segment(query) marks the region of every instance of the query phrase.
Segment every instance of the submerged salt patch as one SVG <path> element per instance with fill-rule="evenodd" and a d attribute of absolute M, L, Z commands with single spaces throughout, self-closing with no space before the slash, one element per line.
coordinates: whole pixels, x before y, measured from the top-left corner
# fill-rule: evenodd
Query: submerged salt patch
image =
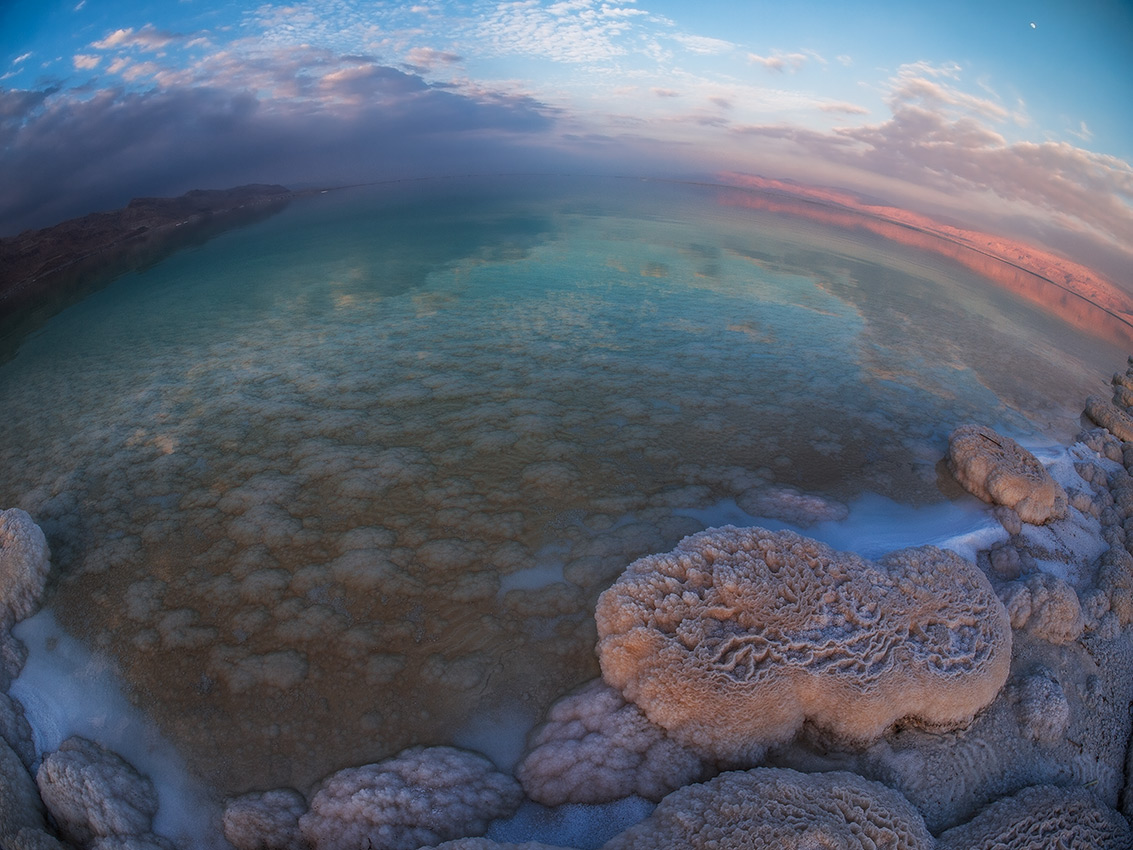
<path fill-rule="evenodd" d="M 159 805 L 153 824 L 154 831 L 194 850 L 208 850 L 222 845 L 212 825 L 219 820 L 219 812 L 184 770 L 181 756 L 161 735 L 155 724 L 125 699 L 118 675 L 111 663 L 86 649 L 62 630 L 49 610 L 43 610 L 14 627 L 13 633 L 28 646 L 28 657 L 22 672 L 11 684 L 10 695 L 22 704 L 32 732 L 37 754 L 42 755 L 58 750 L 64 740 L 78 735 L 124 757 L 156 786 Z"/>

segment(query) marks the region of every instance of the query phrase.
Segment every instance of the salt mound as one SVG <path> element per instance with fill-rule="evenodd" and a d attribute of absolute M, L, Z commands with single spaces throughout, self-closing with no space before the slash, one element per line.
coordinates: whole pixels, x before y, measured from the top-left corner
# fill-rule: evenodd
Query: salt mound
<path fill-rule="evenodd" d="M 838 772 L 807 775 L 791 770 L 760 768 L 748 771 L 726 773 L 706 783 L 684 787 L 664 798 L 651 817 L 606 843 L 602 850 L 653 850 L 663 848 L 742 850 L 758 847 L 816 850 L 822 848 L 912 850 L 928 850 L 935 845 L 919 814 L 898 792 L 850 773 Z"/>
<path fill-rule="evenodd" d="M 529 750 L 516 773 L 528 797 L 550 807 L 567 803 L 602 803 L 636 795 L 655 802 L 681 786 L 706 778 L 708 768 L 694 752 L 670 740 L 663 729 L 650 722 L 636 705 L 626 702 L 619 692 L 598 679 L 556 702 L 549 711 L 547 721 L 532 733 Z"/>
<path fill-rule="evenodd" d="M 1086 401 L 1085 410 L 1086 416 L 1099 425 L 1107 429 L 1122 441 L 1133 441 L 1133 416 L 1110 401 L 1100 396 L 1089 396 Z"/>
<path fill-rule="evenodd" d="M 300 831 L 315 850 L 413 850 L 452 839 L 484 833 L 490 820 L 512 814 L 523 797 L 516 780 L 499 772 L 482 756 L 448 747 L 416 747 L 376 764 L 342 770 L 325 779 L 311 800 L 310 810 L 299 819 Z"/>
<path fill-rule="evenodd" d="M 671 553 L 641 557 L 599 598 L 596 614 L 602 677 L 679 742 L 727 764 L 751 764 L 761 758 L 768 746 L 790 740 L 807 720 L 848 743 L 861 744 L 877 739 L 896 721 L 907 716 L 935 725 L 965 724 L 996 696 L 1008 676 L 1012 636 L 1007 613 L 981 570 L 953 553 L 933 547 L 900 550 L 875 563 L 790 532 L 727 526 L 686 537 Z"/>
<path fill-rule="evenodd" d="M 50 565 L 48 547 L 43 533 L 27 513 L 17 508 L 0 512 L 0 627 L 7 628 L 33 613 L 43 592 Z"/>
<path fill-rule="evenodd" d="M 293 789 L 275 789 L 270 791 L 248 793 L 230 801 L 224 810 L 223 827 L 225 838 L 238 850 L 306 850 L 307 846 L 300 832 L 299 819 L 307 810 L 306 799 Z"/>
<path fill-rule="evenodd" d="M 949 439 L 948 464 L 957 481 L 971 493 L 984 501 L 1013 508 L 1024 522 L 1039 525 L 1066 514 L 1067 496 L 1063 489 L 1050 475 L 1033 454 L 1011 439 L 983 426 L 967 425 L 953 431 Z"/>
<path fill-rule="evenodd" d="M 100 839 L 127 836 L 155 839 L 151 832 L 153 818 L 158 808 L 158 797 L 152 781 L 136 772 L 130 764 L 114 753 L 84 738 L 74 736 L 63 742 L 57 750 L 45 757 L 36 775 L 36 781 L 43 801 L 65 839 L 81 847 L 89 847 Z"/>
<path fill-rule="evenodd" d="M 1043 850 L 1047 848 L 1065 848 L 1069 850 L 1127 850 L 1133 843 L 1129 825 L 1117 812 L 1102 803 L 1084 788 L 1064 788 L 1052 786 L 1035 786 L 1023 790 L 1012 796 L 993 803 L 968 823 L 947 830 L 940 836 L 937 846 L 940 850 Z"/>

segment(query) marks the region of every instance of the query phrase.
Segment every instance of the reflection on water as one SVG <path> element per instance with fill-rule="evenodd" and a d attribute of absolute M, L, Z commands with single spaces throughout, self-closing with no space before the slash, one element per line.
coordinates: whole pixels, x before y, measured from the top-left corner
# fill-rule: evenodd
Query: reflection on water
<path fill-rule="evenodd" d="M 491 185 L 469 182 L 317 196 L 268 220 L 128 277 L 58 316 L 0 371 L 0 408 L 6 411 L 6 439 L 0 449 L 0 505 L 24 507 L 43 526 L 53 550 L 52 613 L 79 639 L 116 658 L 135 701 L 155 719 L 197 773 L 222 793 L 288 785 L 304 789 L 338 767 L 373 761 L 413 744 L 482 740 L 501 725 L 533 723 L 553 699 L 595 674 L 593 601 L 629 561 L 704 528 L 715 505 L 759 503 L 784 490 L 850 503 L 868 491 L 904 504 L 942 501 L 935 470 L 951 428 L 973 419 L 1018 434 L 1075 427 L 1069 416 L 1119 354 L 1041 315 L 947 261 L 758 211 L 719 207 L 710 190 L 624 182 Z M 517 747 L 514 729 L 497 744 L 509 760 Z"/>

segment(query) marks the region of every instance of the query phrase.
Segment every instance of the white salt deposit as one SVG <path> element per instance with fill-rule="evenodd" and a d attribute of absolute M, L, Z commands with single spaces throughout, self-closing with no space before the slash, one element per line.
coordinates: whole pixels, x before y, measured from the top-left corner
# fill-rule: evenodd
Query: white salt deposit
<path fill-rule="evenodd" d="M 734 500 L 724 500 L 707 509 L 679 509 L 676 514 L 695 518 L 709 527 L 728 525 L 743 527 L 759 526 L 773 530 L 791 530 L 826 543 L 838 550 L 849 551 L 871 558 L 902 548 L 923 545 L 933 545 L 953 551 L 970 560 L 975 560 L 976 552 L 1006 538 L 1006 533 L 984 504 L 969 498 L 919 507 L 900 504 L 889 498 L 875 493 L 866 493 L 849 503 L 849 513 L 845 520 L 830 520 L 803 526 L 768 517 L 753 516 L 740 509 Z"/>
<path fill-rule="evenodd" d="M 23 705 L 38 756 L 54 751 L 66 739 L 77 734 L 121 755 L 155 784 L 159 797 L 159 808 L 153 825 L 156 832 L 191 850 L 208 850 L 225 846 L 216 828 L 219 811 L 185 772 L 180 754 L 161 734 L 154 724 L 125 698 L 119 676 L 113 665 L 69 636 L 46 609 L 18 624 L 12 631 L 29 649 L 26 664 L 8 693 Z"/>

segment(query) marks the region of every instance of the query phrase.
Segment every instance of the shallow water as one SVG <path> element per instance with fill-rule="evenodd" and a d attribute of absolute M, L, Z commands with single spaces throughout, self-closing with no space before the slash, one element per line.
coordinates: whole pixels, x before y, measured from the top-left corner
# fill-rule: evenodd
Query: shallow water
<path fill-rule="evenodd" d="M 630 181 L 464 180 L 349 190 L 304 199 L 277 216 L 127 276 L 53 319 L 0 369 L 0 406 L 7 420 L 0 455 L 0 506 L 26 508 L 45 529 L 54 555 L 49 610 L 75 638 L 115 659 L 134 703 L 154 719 L 204 783 L 221 794 L 286 785 L 304 790 L 339 767 L 376 760 L 415 743 L 481 743 L 502 762 L 514 760 L 524 730 L 561 694 L 595 674 L 594 599 L 629 563 L 782 489 L 849 506 L 846 522 L 793 516 L 803 529 L 861 527 L 832 545 L 933 542 L 906 539 L 918 516 L 960 516 L 955 533 L 966 530 L 972 504 L 942 482 L 937 466 L 953 427 L 974 420 L 1023 438 L 1062 439 L 1075 432 L 1081 403 L 1124 355 L 990 286 L 956 264 L 869 236 L 721 203 L 713 188 Z"/>

